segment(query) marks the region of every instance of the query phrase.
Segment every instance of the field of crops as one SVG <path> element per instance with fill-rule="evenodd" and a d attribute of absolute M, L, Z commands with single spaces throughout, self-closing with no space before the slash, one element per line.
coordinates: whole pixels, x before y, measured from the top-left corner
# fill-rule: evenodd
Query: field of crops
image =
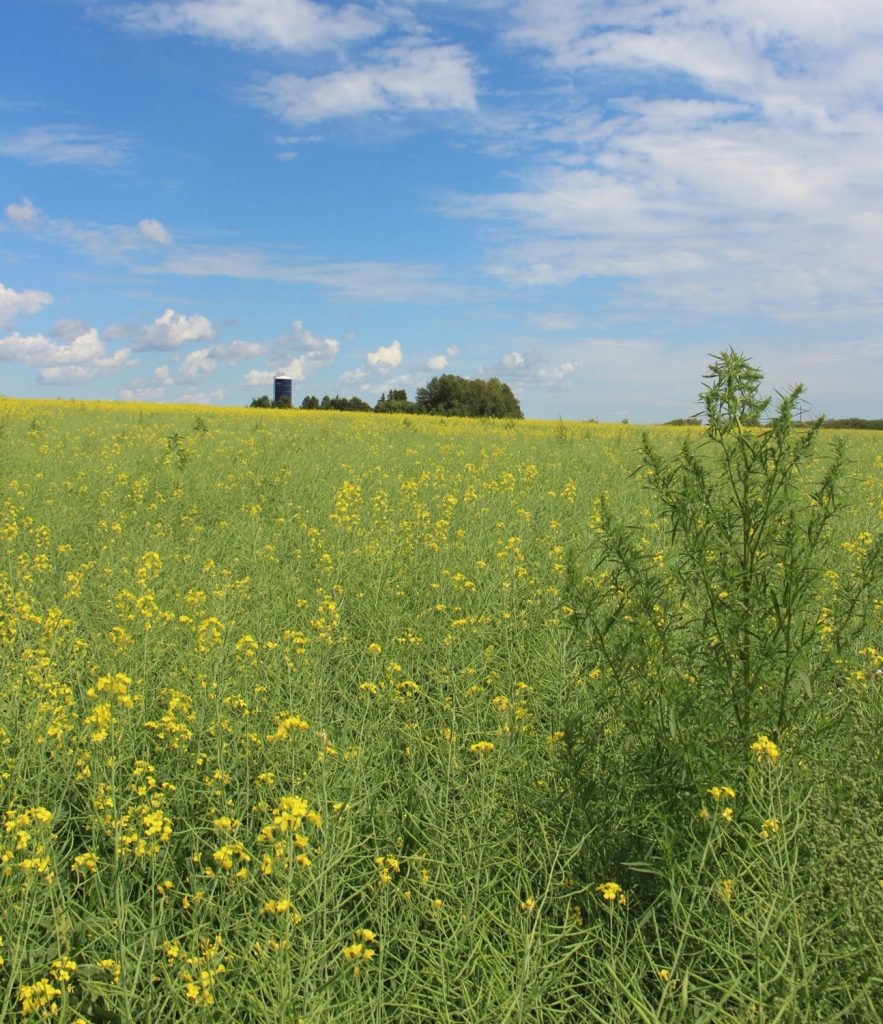
<path fill-rule="evenodd" d="M 719 659 L 742 584 L 722 577 L 708 596 L 716 632 L 699 637 L 694 599 L 665 575 L 681 545 L 641 471 L 641 428 L 569 423 L 451 421 L 441 418 L 0 400 L 0 959 L 0 1020 L 83 1022 L 393 1022 L 876 1021 L 883 1006 L 883 675 L 883 597 L 872 571 L 883 510 L 883 446 L 877 433 L 850 433 L 834 514 L 804 552 L 811 568 L 792 582 L 777 559 L 761 598 L 776 587 L 804 609 L 799 658 L 778 646 L 743 718 L 731 711 Z M 799 484 L 808 495 L 827 462 L 831 436 L 820 434 Z M 653 428 L 652 441 L 666 460 L 701 428 Z"/>

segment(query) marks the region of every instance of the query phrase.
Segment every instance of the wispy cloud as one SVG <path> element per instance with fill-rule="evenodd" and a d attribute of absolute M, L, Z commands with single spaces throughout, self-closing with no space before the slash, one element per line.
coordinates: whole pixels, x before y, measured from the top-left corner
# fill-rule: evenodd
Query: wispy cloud
<path fill-rule="evenodd" d="M 158 273 L 200 277 L 225 277 L 244 280 L 267 280 L 295 284 L 309 284 L 327 288 L 341 296 L 362 301 L 401 302 L 422 298 L 444 299 L 463 296 L 464 288 L 444 281 L 439 270 L 428 265 L 373 261 L 293 261 L 281 253 L 275 254 L 260 248 L 238 248 L 227 246 L 192 246 L 187 248 L 180 247 L 157 264 L 145 265 L 136 268 L 145 273 Z"/>
<path fill-rule="evenodd" d="M 134 225 L 116 224 L 103 225 L 91 222 L 49 216 L 27 197 L 22 197 L 19 202 L 7 204 L 4 212 L 10 225 L 39 239 L 60 244 L 79 255 L 85 255 L 102 262 L 125 260 L 136 254 L 161 252 L 173 246 L 173 239 L 167 228 L 157 219 L 143 219 Z"/>
<path fill-rule="evenodd" d="M 312 124 L 331 118 L 366 114 L 370 112 L 445 111 L 473 111 L 477 110 L 476 91 L 471 58 L 462 47 L 455 45 L 427 45 L 419 43 L 388 46 L 370 62 L 311 77 L 289 74 L 271 75 L 247 91 L 246 95 L 257 105 L 294 125 Z"/>
<path fill-rule="evenodd" d="M 312 53 L 332 49 L 344 44 L 373 37 L 384 29 L 385 20 L 382 8 L 350 3 L 336 8 L 309 0 L 160 0 L 156 2 L 121 4 L 111 7 L 111 11 L 129 30 L 168 34 L 184 34 L 233 46 L 298 53 Z"/>
<path fill-rule="evenodd" d="M 883 84 L 870 71 L 883 51 L 883 8 L 866 0 L 847 0 L 841 5 L 785 3 L 770 5 L 688 0 L 672 5 L 652 0 L 610 6 L 563 0 L 552 19 L 541 0 L 523 0 L 512 9 L 505 40 L 534 60 L 546 84 L 561 83 L 562 94 L 540 130 L 548 145 L 542 159 L 522 167 L 514 188 L 454 198 L 446 212 L 498 225 L 487 252 L 486 270 L 510 283 L 553 287 L 582 279 L 605 279 L 620 290 L 624 303 L 718 312 L 763 310 L 782 317 L 800 309 L 817 314 L 853 309 L 873 313 L 883 303 L 883 252 L 878 243 L 883 214 Z M 591 87 L 603 80 L 603 99 Z"/>
<path fill-rule="evenodd" d="M 131 139 L 119 134 L 103 133 L 76 125 L 52 124 L 27 128 L 18 132 L 0 134 L 0 156 L 12 157 L 36 165 L 67 164 L 104 168 L 117 166 L 125 162 L 130 156 L 133 146 Z"/>

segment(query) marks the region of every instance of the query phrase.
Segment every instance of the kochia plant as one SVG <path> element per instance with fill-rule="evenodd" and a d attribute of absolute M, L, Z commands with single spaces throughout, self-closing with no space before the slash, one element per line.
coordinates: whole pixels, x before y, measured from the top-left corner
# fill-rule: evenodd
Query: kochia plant
<path fill-rule="evenodd" d="M 663 770 L 670 785 L 673 770 L 683 783 L 698 782 L 713 763 L 724 766 L 733 752 L 740 762 L 749 743 L 762 733 L 776 736 L 795 723 L 799 711 L 814 696 L 816 677 L 829 677 L 837 651 L 864 617 L 883 562 L 881 536 L 864 544 L 846 599 L 831 600 L 824 544 L 843 497 L 844 449 L 839 439 L 824 459 L 818 454 L 820 419 L 807 426 L 795 422 L 803 391 L 800 384 L 773 401 L 760 395 L 762 372 L 732 349 L 714 358 L 701 399 L 707 426 L 701 443 L 685 442 L 676 457 L 666 460 L 644 435 L 641 464 L 652 506 L 649 522 L 626 524 L 602 500 L 593 519 L 602 552 L 590 576 L 571 572 L 571 602 L 583 631 L 591 668 L 631 739 L 647 756 L 638 759 L 655 774 Z"/>

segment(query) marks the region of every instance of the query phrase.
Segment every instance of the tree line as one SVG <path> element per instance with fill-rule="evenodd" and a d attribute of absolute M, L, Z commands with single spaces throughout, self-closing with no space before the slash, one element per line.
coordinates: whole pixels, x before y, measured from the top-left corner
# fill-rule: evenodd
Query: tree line
<path fill-rule="evenodd" d="M 357 412 L 425 414 L 432 415 L 523 419 L 523 414 L 519 402 L 509 386 L 495 377 L 488 379 L 467 379 L 450 373 L 433 378 L 423 387 L 417 389 L 415 401 L 410 401 L 404 389 L 393 389 L 383 393 L 374 407 L 359 397 L 323 396 L 321 400 L 315 395 L 305 396 L 300 404 L 300 409 Z M 276 402 L 265 395 L 252 400 L 250 408 L 292 408 L 290 400 L 284 398 Z"/>

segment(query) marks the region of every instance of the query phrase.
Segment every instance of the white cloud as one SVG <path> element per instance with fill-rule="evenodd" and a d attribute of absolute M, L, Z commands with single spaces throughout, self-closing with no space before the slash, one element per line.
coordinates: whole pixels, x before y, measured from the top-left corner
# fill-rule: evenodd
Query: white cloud
<path fill-rule="evenodd" d="M 117 9 L 127 28 L 160 33 L 182 33 L 236 46 L 304 53 L 328 50 L 348 42 L 369 38 L 382 30 L 383 21 L 378 12 L 356 3 L 334 8 L 308 0 L 164 0 L 160 2 L 132 3 Z"/>
<path fill-rule="evenodd" d="M 153 219 L 142 219 L 138 225 L 139 230 L 146 239 L 159 245 L 165 246 L 173 244 L 172 237 L 166 228 L 160 221 Z"/>
<path fill-rule="evenodd" d="M 204 316 L 196 314 L 189 316 L 177 313 L 172 309 L 166 309 L 164 313 L 155 320 L 153 324 L 142 328 L 139 333 L 139 348 L 143 350 L 173 350 L 187 344 L 212 339 L 215 332 L 210 320 Z"/>
<path fill-rule="evenodd" d="M 418 44 L 412 46 L 400 45 L 387 48 L 378 62 L 309 78 L 290 73 L 271 76 L 248 93 L 256 104 L 293 124 L 309 124 L 330 118 L 385 111 L 476 111 L 477 105 L 471 62 L 465 50 L 455 45 L 438 46 Z"/>
<path fill-rule="evenodd" d="M 34 314 L 44 307 L 54 302 L 53 296 L 46 292 L 35 290 L 16 291 L 3 285 L 0 281 L 0 324 L 11 324 L 18 316 Z"/>
<path fill-rule="evenodd" d="M 8 219 L 17 226 L 24 228 L 35 223 L 40 219 L 42 212 L 27 197 L 23 197 L 18 204 L 12 203 L 6 206 L 5 213 Z"/>
<path fill-rule="evenodd" d="M 538 367 L 535 372 L 535 378 L 538 383 L 550 385 L 551 384 L 559 384 L 565 381 L 574 374 L 583 365 L 579 362 L 566 361 L 556 366 L 546 367 Z"/>
<path fill-rule="evenodd" d="M 377 350 L 367 353 L 366 359 L 369 365 L 374 368 L 394 368 L 402 364 L 403 358 L 403 354 L 399 340 L 393 340 L 391 344 L 387 346 L 380 346 Z"/>
<path fill-rule="evenodd" d="M 326 362 L 331 361 L 339 354 L 340 344 L 338 340 L 330 337 L 320 338 L 304 327 L 303 323 L 298 320 L 293 323 L 290 340 L 308 353 L 308 359 L 317 362 Z"/>
<path fill-rule="evenodd" d="M 583 322 L 582 318 L 574 315 L 550 312 L 530 314 L 527 319 L 531 325 L 540 331 L 547 332 L 569 331 L 578 328 Z"/>
<path fill-rule="evenodd" d="M 135 225 L 113 224 L 105 225 L 48 216 L 25 197 L 18 203 L 9 204 L 5 209 L 6 218 L 16 227 L 46 241 L 59 242 L 80 255 L 84 254 L 100 261 L 114 261 L 123 260 L 139 252 L 154 252 L 158 244 L 163 251 L 172 245 L 173 239 L 161 222 L 145 218 Z"/>
<path fill-rule="evenodd" d="M 426 364 L 428 369 L 438 372 L 444 370 L 448 365 L 448 358 L 444 355 L 437 355 L 428 359 Z"/>
<path fill-rule="evenodd" d="M 524 356 L 519 351 L 512 351 L 504 355 L 501 360 L 502 366 L 508 369 L 512 369 L 522 366 L 525 362 Z"/>
<path fill-rule="evenodd" d="M 0 361 L 13 361 L 38 368 L 38 379 L 45 383 L 80 383 L 90 381 L 102 375 L 134 364 L 126 347 L 110 354 L 95 329 L 91 328 L 66 344 L 55 343 L 43 335 L 23 336 L 16 332 L 0 340 Z"/>
<path fill-rule="evenodd" d="M 202 405 L 212 405 L 221 403 L 226 395 L 225 389 L 221 388 L 217 388 L 209 391 L 195 391 L 191 389 L 183 392 L 177 396 L 176 401 L 180 403 Z"/>
<path fill-rule="evenodd" d="M 362 367 L 342 373 L 339 378 L 342 383 L 359 384 L 365 381 L 370 375 L 368 370 Z"/>
<path fill-rule="evenodd" d="M 654 3 L 608 7 L 565 2 L 561 21 L 546 17 L 537 3 L 522 3 L 517 10 L 524 30 L 516 39 L 544 51 L 547 71 L 592 74 L 604 63 L 628 72 L 626 96 L 597 109 L 573 92 L 552 110 L 544 141 L 556 143 L 561 152 L 523 171 L 520 188 L 450 203 L 448 212 L 501 223 L 486 269 L 513 284 L 559 285 L 581 278 L 617 279 L 623 303 L 677 306 L 705 312 L 770 311 L 781 317 L 800 307 L 806 313 L 874 312 L 883 300 L 883 252 L 878 243 L 883 205 L 883 89 L 880 82 L 855 90 L 852 59 L 883 42 L 883 16 L 824 34 L 831 15 L 814 6 L 806 26 L 796 6 L 770 16 L 753 4 L 687 2 L 672 7 Z M 684 82 L 707 93 L 704 99 L 683 99 Z"/>
<path fill-rule="evenodd" d="M 403 302 L 418 298 L 451 299 L 462 296 L 466 290 L 440 280 L 437 269 L 426 265 L 373 261 L 336 262 L 316 260 L 302 263 L 281 262 L 264 250 L 213 246 L 196 246 L 186 250 L 177 249 L 158 264 L 135 268 L 144 273 L 156 273 L 203 277 L 226 277 L 242 280 L 269 280 L 298 285 L 315 285 L 326 288 L 348 299 L 393 302 Z"/>
<path fill-rule="evenodd" d="M 117 393 L 120 399 L 124 401 L 162 401 L 166 393 L 166 389 L 161 386 L 154 387 L 141 385 L 134 385 L 130 387 L 119 389 Z"/>
<path fill-rule="evenodd" d="M 181 362 L 177 370 L 178 379 L 184 381 L 191 381 L 209 375 L 214 372 L 218 364 L 211 356 L 211 349 L 205 348 L 192 351 Z"/>
<path fill-rule="evenodd" d="M 303 381 L 310 372 L 333 361 L 339 352 L 340 345 L 337 339 L 329 337 L 322 338 L 306 328 L 301 320 L 293 322 L 291 331 L 276 340 L 270 348 L 287 360 L 274 371 L 255 369 L 249 371 L 243 378 L 245 383 L 251 386 L 269 387 L 276 376 L 290 376 L 294 382 Z M 244 354 L 247 343 L 235 342 L 229 347 L 241 346 L 238 350 L 238 357 L 235 361 L 265 352 L 269 346 L 252 346 L 248 356 Z M 303 354 L 295 356 L 291 355 L 291 347 L 299 348 Z M 210 354 L 214 357 L 223 347 L 218 345 Z"/>
<path fill-rule="evenodd" d="M 255 358 L 265 353 L 268 347 L 264 344 L 239 340 L 235 340 L 227 345 L 217 345 L 211 348 L 210 355 L 213 359 L 217 359 L 230 365 L 234 365 L 247 359 Z"/>
<path fill-rule="evenodd" d="M 451 358 L 454 358 L 460 355 L 460 350 L 458 346 L 454 345 L 452 346 L 448 346 L 445 351 L 447 356 Z"/>
<path fill-rule="evenodd" d="M 265 387 L 272 386 L 275 376 L 286 376 L 291 378 L 293 382 L 304 381 L 306 374 L 305 364 L 306 357 L 299 356 L 274 371 L 252 370 L 245 374 L 243 379 L 246 385 Z"/>
<path fill-rule="evenodd" d="M 0 155 L 21 159 L 29 163 L 40 165 L 67 164 L 102 167 L 117 166 L 127 159 L 131 148 L 131 141 L 124 136 L 92 131 L 75 125 L 47 125 L 29 128 L 17 133 L 0 135 Z"/>

